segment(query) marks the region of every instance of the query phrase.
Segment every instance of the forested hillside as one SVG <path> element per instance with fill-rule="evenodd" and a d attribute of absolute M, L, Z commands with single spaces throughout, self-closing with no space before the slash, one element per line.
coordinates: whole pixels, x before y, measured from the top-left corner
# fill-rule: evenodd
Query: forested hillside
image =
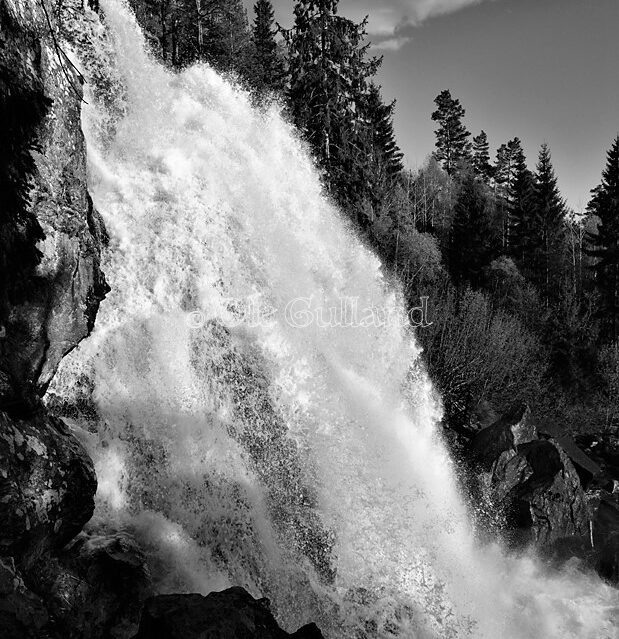
<path fill-rule="evenodd" d="M 256 93 L 257 102 L 282 98 L 289 116 L 310 145 L 324 176 L 325 187 L 403 285 L 411 309 L 418 306 L 420 297 L 428 296 L 432 326 L 418 329 L 429 370 L 444 400 L 446 417 L 451 428 L 468 430 L 489 423 L 516 401 L 529 403 L 538 422 L 566 433 L 601 433 L 619 427 L 619 137 L 609 140 L 608 163 L 586 211 L 571 211 L 559 190 L 549 147 L 542 143 L 537 158 L 526 158 L 519 138 L 491 143 L 483 130 L 474 136 L 467 129 L 463 104 L 446 89 L 435 98 L 436 111 L 418 117 L 431 117 L 436 124 L 436 150 L 418 171 L 406 170 L 393 130 L 394 103 L 385 103 L 375 77 L 382 60 L 372 56 L 363 23 L 357 24 L 338 14 L 338 0 L 301 0 L 294 3 L 294 24 L 288 31 L 277 26 L 270 0 L 258 0 L 250 18 L 239 0 L 131 0 L 157 55 L 171 67 L 179 68 L 200 60 L 233 74 Z"/>

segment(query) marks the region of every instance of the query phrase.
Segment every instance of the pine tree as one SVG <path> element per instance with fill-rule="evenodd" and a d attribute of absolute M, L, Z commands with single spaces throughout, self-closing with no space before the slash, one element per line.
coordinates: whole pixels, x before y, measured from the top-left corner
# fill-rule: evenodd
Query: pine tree
<path fill-rule="evenodd" d="M 483 129 L 479 135 L 473 138 L 473 157 L 472 164 L 475 171 L 486 183 L 489 183 L 493 173 L 492 167 L 490 163 L 489 145 L 487 135 Z"/>
<path fill-rule="evenodd" d="M 260 91 L 282 91 L 285 86 L 285 68 L 284 61 L 279 52 L 275 37 L 274 20 L 274 12 L 271 0 L 258 0 L 254 6 L 255 17 L 252 32 L 252 39 L 254 48 L 251 73 L 252 84 Z"/>
<path fill-rule="evenodd" d="M 359 169 L 359 163 L 364 125 L 360 107 L 367 95 L 369 79 L 374 75 L 380 63 L 376 58 L 367 59 L 368 45 L 362 45 L 365 35 L 365 22 L 358 24 L 337 15 L 338 0 L 299 0 L 294 7 L 295 21 L 292 29 L 284 33 L 289 53 L 289 104 L 294 121 L 310 143 L 321 167 L 325 170 L 329 188 L 333 191 L 342 205 L 346 206 L 357 200 L 363 176 Z"/>
<path fill-rule="evenodd" d="M 496 189 L 498 194 L 505 199 L 509 199 L 512 192 L 516 170 L 516 166 L 520 156 L 523 155 L 523 151 L 520 139 L 517 137 L 500 146 L 497 152 L 494 170 L 494 180 Z"/>
<path fill-rule="evenodd" d="M 439 123 L 439 128 L 435 131 L 436 139 L 436 150 L 432 156 L 442 164 L 443 168 L 449 175 L 453 175 L 463 163 L 471 160 L 471 144 L 469 140 L 470 134 L 462 122 L 465 112 L 458 99 L 452 99 L 450 91 L 444 89 L 435 100 L 437 108 L 432 115 L 432 120 Z"/>
<path fill-rule="evenodd" d="M 537 248 L 532 254 L 534 280 L 542 294 L 547 307 L 559 291 L 558 285 L 561 275 L 561 271 L 564 225 L 567 209 L 559 191 L 548 145 L 543 143 L 540 151 L 538 163 L 536 168 L 534 197 L 535 217 L 532 231 L 537 233 Z"/>
<path fill-rule="evenodd" d="M 469 168 L 462 176 L 459 191 L 454 210 L 454 215 L 450 235 L 449 258 L 449 267 L 454 282 L 459 285 L 470 283 L 474 288 L 481 284 L 483 271 L 490 263 L 496 254 L 496 243 L 492 225 L 492 208 L 485 185 L 475 175 Z"/>
<path fill-rule="evenodd" d="M 595 284 L 600 300 L 598 313 L 602 321 L 602 334 L 604 339 L 615 342 L 619 337 L 619 137 L 618 135 L 607 155 L 607 163 L 602 175 L 602 182 L 592 193 L 592 198 L 588 207 L 589 214 L 595 216 L 598 220 L 596 232 L 587 234 L 588 248 L 585 253 L 596 259 L 592 266 L 595 276 Z"/>

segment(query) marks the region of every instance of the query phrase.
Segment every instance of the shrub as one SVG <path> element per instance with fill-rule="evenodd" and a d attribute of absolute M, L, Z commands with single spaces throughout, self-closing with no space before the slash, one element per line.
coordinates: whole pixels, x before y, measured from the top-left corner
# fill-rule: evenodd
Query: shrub
<path fill-rule="evenodd" d="M 425 350 L 425 357 L 431 376 L 443 396 L 447 418 L 452 426 L 466 425 L 472 413 L 482 401 L 486 401 L 500 412 L 505 410 L 515 401 L 532 402 L 540 392 L 545 366 L 538 339 L 524 327 L 520 321 L 502 310 L 494 308 L 488 296 L 480 292 L 467 289 L 462 292 L 448 285 L 430 303 L 430 327 L 419 331 L 419 337 Z"/>

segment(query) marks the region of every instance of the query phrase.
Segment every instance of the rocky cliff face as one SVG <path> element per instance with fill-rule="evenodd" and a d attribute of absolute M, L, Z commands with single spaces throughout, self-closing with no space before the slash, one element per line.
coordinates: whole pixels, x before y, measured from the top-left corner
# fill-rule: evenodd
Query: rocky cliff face
<path fill-rule="evenodd" d="M 87 192 L 85 143 L 80 124 L 82 93 L 81 80 L 66 54 L 69 49 L 62 38 L 57 11 L 61 5 L 35 0 L 0 0 L 1 35 L 0 40 L 0 77 L 2 81 L 2 97 L 7 109 L 19 109 L 19 96 L 27 92 L 31 99 L 40 98 L 48 104 L 46 115 L 32 125 L 36 147 L 31 152 L 35 162 L 30 177 L 29 213 L 39 224 L 45 238 L 36 245 L 41 254 L 39 262 L 21 294 L 9 302 L 4 325 L 0 327 L 0 407 L 10 411 L 32 405 L 48 385 L 62 357 L 77 345 L 92 329 L 99 304 L 108 290 L 100 265 L 101 251 L 107 239 L 104 228 Z"/>
<path fill-rule="evenodd" d="M 104 227 L 87 193 L 86 152 L 80 121 L 82 94 L 80 78 L 63 51 L 69 51 L 59 31 L 59 4 L 37 0 L 0 0 L 0 112 L 6 116 L 0 162 L 2 193 L 0 200 L 1 252 L 0 303 L 0 635 L 4 637 L 40 636 L 51 628 L 48 606 L 41 596 L 40 566 L 50 565 L 61 548 L 77 534 L 92 515 L 97 484 L 93 464 L 81 444 L 63 422 L 48 415 L 39 400 L 62 358 L 92 331 L 98 307 L 108 289 L 100 267 L 102 249 L 107 241 Z"/>

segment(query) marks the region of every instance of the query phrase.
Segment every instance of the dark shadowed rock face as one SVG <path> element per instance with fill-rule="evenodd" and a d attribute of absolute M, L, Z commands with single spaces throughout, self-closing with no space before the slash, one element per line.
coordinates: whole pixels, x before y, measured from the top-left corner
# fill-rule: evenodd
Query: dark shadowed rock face
<path fill-rule="evenodd" d="M 54 627 L 52 591 L 43 589 L 43 576 L 49 567 L 58 565 L 57 555 L 92 516 L 97 485 L 93 465 L 85 450 L 61 420 L 47 416 L 39 400 L 62 358 L 92 331 L 98 306 L 108 290 L 100 268 L 101 252 L 107 240 L 105 230 L 87 192 L 85 141 L 81 129 L 81 85 L 79 76 L 58 49 L 68 49 L 62 35 L 62 26 L 79 18 L 81 7 L 36 0 L 0 0 L 0 111 L 10 115 L 11 134 L 0 136 L 8 145 L 2 147 L 0 213 L 0 355 L 0 637 L 52 637 Z M 30 256 L 27 260 L 16 259 L 20 252 Z"/>
<path fill-rule="evenodd" d="M 0 557 L 0 635 L 4 639 L 37 639 L 43 635 L 43 630 L 48 622 L 48 615 L 42 601 L 25 587 L 24 583 L 16 569 L 12 558 Z"/>
<path fill-rule="evenodd" d="M 519 528 L 530 529 L 533 540 L 542 546 L 551 544 L 564 537 L 585 536 L 589 533 L 589 511 L 579 477 L 572 463 L 564 451 L 553 442 L 536 441 L 525 445 L 518 447 L 518 455 L 526 460 L 528 466 L 532 471 L 528 480 L 514 488 L 510 496 L 513 501 L 510 505 L 515 522 Z"/>
<path fill-rule="evenodd" d="M 593 558 L 596 568 L 603 578 L 619 585 L 619 493 L 612 494 L 605 491 L 597 491 L 588 495 L 590 507 L 593 512 L 591 534 L 593 545 Z"/>
<path fill-rule="evenodd" d="M 82 446 L 62 421 L 40 413 L 27 421 L 13 420 L 0 412 L 0 554 L 17 556 L 21 566 L 27 568 L 44 552 L 61 547 L 77 535 L 92 515 L 97 484 L 92 462 Z"/>
<path fill-rule="evenodd" d="M 0 0 L 2 21 L 0 55 L 0 69 L 8 88 L 7 95 L 25 87 L 48 101 L 50 105 L 36 132 L 39 150 L 34 152 L 35 165 L 31 180 L 30 209 L 46 238 L 36 246 L 43 255 L 28 287 L 5 311 L 8 317 L 0 328 L 0 409 L 13 410 L 14 405 L 28 404 L 46 388 L 63 356 L 76 346 L 92 329 L 98 306 L 108 289 L 100 267 L 101 250 L 106 240 L 104 227 L 87 193 L 85 144 L 80 121 L 82 88 L 79 77 L 65 59 L 61 64 L 42 5 L 32 0 Z M 56 12 L 48 7 L 52 27 L 57 30 Z"/>
<path fill-rule="evenodd" d="M 291 636 L 297 639 L 323 639 L 320 630 L 313 624 L 306 625 L 292 635 L 282 630 L 277 624 L 269 608 L 268 601 L 264 599 L 256 600 L 242 588 L 232 588 L 225 591 L 211 594 L 206 597 L 197 594 L 183 595 L 168 595 L 158 596 L 148 600 L 144 607 L 138 633 L 134 639 L 284 639 Z"/>

